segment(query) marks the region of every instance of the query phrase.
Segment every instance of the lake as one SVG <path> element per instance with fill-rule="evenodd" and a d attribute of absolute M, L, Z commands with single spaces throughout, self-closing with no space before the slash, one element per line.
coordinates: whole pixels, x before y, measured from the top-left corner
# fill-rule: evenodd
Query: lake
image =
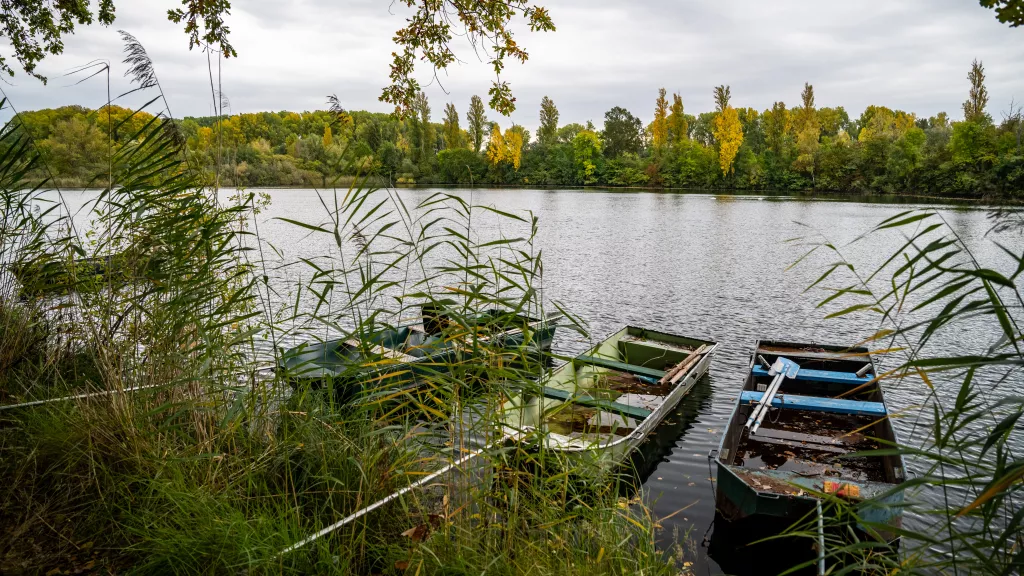
<path fill-rule="evenodd" d="M 735 402 L 755 339 L 764 338 L 850 345 L 872 334 L 878 327 L 874 316 L 855 315 L 826 321 L 825 315 L 836 308 L 816 309 L 823 292 L 804 292 L 832 258 L 816 258 L 790 269 L 807 248 L 788 239 L 820 233 L 842 247 L 887 217 L 925 204 L 831 201 L 777 196 L 565 190 L 476 190 L 452 191 L 469 201 L 513 212 L 530 210 L 540 219 L 536 246 L 544 251 L 543 297 L 558 301 L 588 322 L 592 338 L 588 341 L 566 330 L 556 338 L 555 349 L 561 353 L 578 353 L 626 323 L 715 340 L 721 344 L 708 375 L 661 426 L 649 451 L 657 460 L 646 467 L 642 496 L 659 518 L 677 513 L 663 523 L 663 542 L 687 533 L 694 542 L 698 573 L 716 573 L 718 567 L 699 544 L 714 516 L 713 486 L 709 478 L 708 452 L 716 447 Z M 312 223 L 324 220 L 324 209 L 313 190 L 272 189 L 270 207 L 258 217 L 259 235 L 285 251 L 285 259 L 324 254 L 326 244 L 309 240 L 306 232 L 275 218 L 283 217 Z M 995 238 L 1019 254 L 1024 242 L 1018 233 L 989 234 L 991 223 L 983 206 L 942 206 L 940 213 L 982 265 L 1004 270 L 1011 262 L 991 240 Z M 935 352 L 984 348 L 996 342 L 999 327 L 976 322 L 933 342 Z M 842 249 L 848 258 L 864 268 L 881 261 L 900 245 L 897 231 L 872 236 Z M 919 404 L 922 392 L 906 388 L 886 391 L 891 412 Z M 410 206 L 438 191 L 429 189 L 400 189 L 396 193 Z M 911 419 L 896 421 L 905 441 L 922 433 Z M 491 232 L 485 219 L 479 224 L 481 234 Z M 69 204 L 76 204 L 75 193 L 68 193 Z"/>

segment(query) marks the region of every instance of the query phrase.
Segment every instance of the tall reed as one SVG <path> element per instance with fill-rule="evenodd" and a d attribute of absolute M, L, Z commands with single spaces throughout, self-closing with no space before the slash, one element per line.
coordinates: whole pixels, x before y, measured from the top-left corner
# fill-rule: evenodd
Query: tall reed
<path fill-rule="evenodd" d="M 136 38 L 123 33 L 134 94 L 146 100 L 138 109 L 154 115 L 122 144 L 110 141 L 108 171 L 93 180 L 105 186 L 83 211 L 89 216 L 72 219 L 61 191 L 27 183 L 25 176 L 39 160 L 16 118 L 0 134 L 0 190 L 4 204 L 0 277 L 4 374 L 0 382 L 0 475 L 10 488 L 0 498 L 0 572 L 105 569 L 145 573 L 251 572 L 288 573 L 671 573 L 671 561 L 654 549 L 654 520 L 641 509 L 624 509 L 611 491 L 580 497 L 566 489 L 568 476 L 546 477 L 509 464 L 515 457 L 535 458 L 527 446 L 497 442 L 505 433 L 496 423 L 501 400 L 529 385 L 547 359 L 528 343 L 513 347 L 491 336 L 510 327 L 528 329 L 521 317 L 544 317 L 541 255 L 533 247 L 537 218 L 478 205 L 458 194 L 438 194 L 411 208 L 395 190 L 355 185 L 321 192 L 322 222 L 288 222 L 325 248 L 321 257 L 293 259 L 259 235 L 261 200 L 243 189 L 230 200 L 191 163 L 146 51 Z M 284 350 L 301 340 L 353 338 L 362 343 L 367 360 L 353 370 L 372 375 L 351 402 L 295 381 L 294 375 L 276 368 Z M 411 378 L 369 350 L 371 336 L 423 315 L 423 306 L 446 311 L 441 338 L 459 352 Z M 286 554 L 295 543 L 481 446 L 492 446 L 469 465 Z M 47 402 L 9 408 L 28 400 Z"/>

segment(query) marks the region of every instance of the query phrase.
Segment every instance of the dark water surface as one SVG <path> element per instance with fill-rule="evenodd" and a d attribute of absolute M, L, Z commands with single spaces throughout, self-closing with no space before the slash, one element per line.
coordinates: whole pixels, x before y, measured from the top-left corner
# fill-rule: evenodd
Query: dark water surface
<path fill-rule="evenodd" d="M 590 324 L 591 342 L 565 330 L 555 339 L 556 352 L 576 354 L 626 323 L 718 341 L 721 345 L 708 374 L 667 418 L 643 452 L 655 460 L 644 468 L 643 497 L 657 517 L 673 516 L 662 522 L 662 542 L 685 537 L 691 539 L 698 574 L 720 574 L 719 567 L 699 545 L 714 516 L 713 486 L 709 478 L 708 451 L 717 447 L 743 379 L 750 351 L 756 338 L 850 345 L 876 331 L 877 317 L 860 315 L 825 320 L 826 311 L 815 307 L 823 292 L 803 293 L 834 257 L 813 258 L 806 264 L 787 270 L 807 249 L 786 239 L 822 233 L 841 247 L 887 217 L 923 204 L 904 204 L 824 201 L 787 197 L 635 192 L 496 190 L 457 191 L 465 199 L 510 211 L 530 210 L 540 218 L 537 246 L 544 251 L 543 297 L 559 301 Z M 271 207 L 259 216 L 260 234 L 286 252 L 286 259 L 323 254 L 324 245 L 275 217 L 320 223 L 325 211 L 313 190 L 273 189 Z M 983 206 L 942 206 L 941 214 L 982 265 L 1004 270 L 1010 262 L 987 234 L 991 226 Z M 888 256 L 901 244 L 898 232 L 874 235 L 842 250 L 846 256 L 866 269 Z M 934 351 L 987 347 L 996 341 L 999 327 L 978 323 L 936 340 Z M 922 392 L 912 389 L 885 390 L 891 412 L 921 403 Z M 396 191 L 410 207 L 437 190 L 409 189 Z M 896 422 L 904 439 L 919 436 L 912 417 Z M 1019 253 L 1024 243 L 1017 234 L 1004 234 L 995 238 Z M 522 231 L 500 230 L 508 236 Z"/>

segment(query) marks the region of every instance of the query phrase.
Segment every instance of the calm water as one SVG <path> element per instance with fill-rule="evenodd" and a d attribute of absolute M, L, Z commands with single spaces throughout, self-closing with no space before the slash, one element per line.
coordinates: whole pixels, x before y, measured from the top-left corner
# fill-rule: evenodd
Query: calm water
<path fill-rule="evenodd" d="M 806 249 L 785 240 L 821 232 L 838 245 L 846 244 L 880 221 L 913 206 L 768 197 L 697 194 L 580 191 L 476 190 L 457 192 L 467 199 L 509 211 L 531 210 L 541 219 L 537 245 L 544 253 L 543 295 L 546 300 L 558 300 L 589 323 L 594 341 L 627 323 L 719 341 L 721 345 L 707 376 L 667 419 L 646 450 L 657 460 L 644 470 L 643 497 L 659 518 L 689 507 L 663 522 L 663 541 L 685 533 L 698 545 L 714 516 L 713 488 L 709 478 L 708 451 L 716 448 L 741 384 L 754 339 L 769 338 L 850 345 L 876 331 L 875 317 L 859 316 L 824 320 L 825 311 L 814 308 L 822 293 L 803 293 L 833 258 L 819 258 L 787 271 Z M 272 206 L 259 217 L 259 233 L 285 252 L 285 259 L 323 254 L 327 245 L 275 217 L 320 223 L 325 213 L 313 190 L 271 190 Z M 1007 268 L 1006 258 L 986 235 L 991 226 L 982 207 L 960 206 L 941 210 L 951 227 L 972 250 L 982 265 Z M 880 234 L 843 249 L 847 257 L 867 268 L 899 246 L 898 234 Z M 995 342 L 997 326 L 973 325 L 935 343 L 935 351 L 986 347 Z M 919 403 L 921 394 L 914 389 L 886 390 L 891 411 Z M 555 340 L 557 352 L 578 353 L 592 343 L 565 331 Z M 718 574 L 717 564 L 697 545 L 699 573 Z M 435 190 L 398 190 L 406 204 L 413 205 Z M 996 238 L 1019 252 L 1024 243 L 1016 234 Z M 898 422 L 905 438 L 915 432 L 912 418 Z M 494 232 L 483 219 L 480 233 Z"/>

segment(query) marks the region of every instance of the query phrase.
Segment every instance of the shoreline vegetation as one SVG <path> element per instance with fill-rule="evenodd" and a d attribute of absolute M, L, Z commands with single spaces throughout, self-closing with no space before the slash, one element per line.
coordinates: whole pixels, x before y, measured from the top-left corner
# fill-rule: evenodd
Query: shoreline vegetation
<path fill-rule="evenodd" d="M 646 125 L 629 111 L 617 106 L 606 112 L 601 129 L 592 123 L 559 125 L 559 113 L 553 101 L 545 96 L 540 107 L 540 123 L 536 136 L 517 124 L 503 128 L 488 119 L 481 99 L 474 96 L 464 119 L 451 103 L 445 105 L 442 123 L 433 122 L 430 102 L 422 92 L 416 96 L 411 113 L 404 116 L 342 109 L 334 99 L 331 109 L 308 112 L 264 112 L 183 119 L 179 125 L 188 155 L 210 180 L 227 187 L 326 187 L 329 181 L 352 182 L 358 175 L 375 184 L 402 186 L 593 187 L 658 190 L 776 191 L 809 194 L 915 195 L 1013 201 L 1024 191 L 1024 119 L 1020 106 L 1011 103 L 997 123 L 989 112 L 983 64 L 975 61 L 969 73 L 970 90 L 961 121 L 954 121 L 944 112 L 928 118 L 882 106 L 869 106 L 855 119 L 842 107 L 816 107 L 814 87 L 806 83 L 797 107 L 776 101 L 770 109 L 734 108 L 730 86 L 715 87 L 716 110 L 693 115 L 685 112 L 681 96 L 660 90 L 654 104 L 654 119 Z M 126 146 L 152 116 L 114 105 L 93 110 L 78 106 L 23 112 L 20 120 L 52 173 L 53 185 L 86 188 L 107 163 L 108 138 L 114 150 Z"/>

